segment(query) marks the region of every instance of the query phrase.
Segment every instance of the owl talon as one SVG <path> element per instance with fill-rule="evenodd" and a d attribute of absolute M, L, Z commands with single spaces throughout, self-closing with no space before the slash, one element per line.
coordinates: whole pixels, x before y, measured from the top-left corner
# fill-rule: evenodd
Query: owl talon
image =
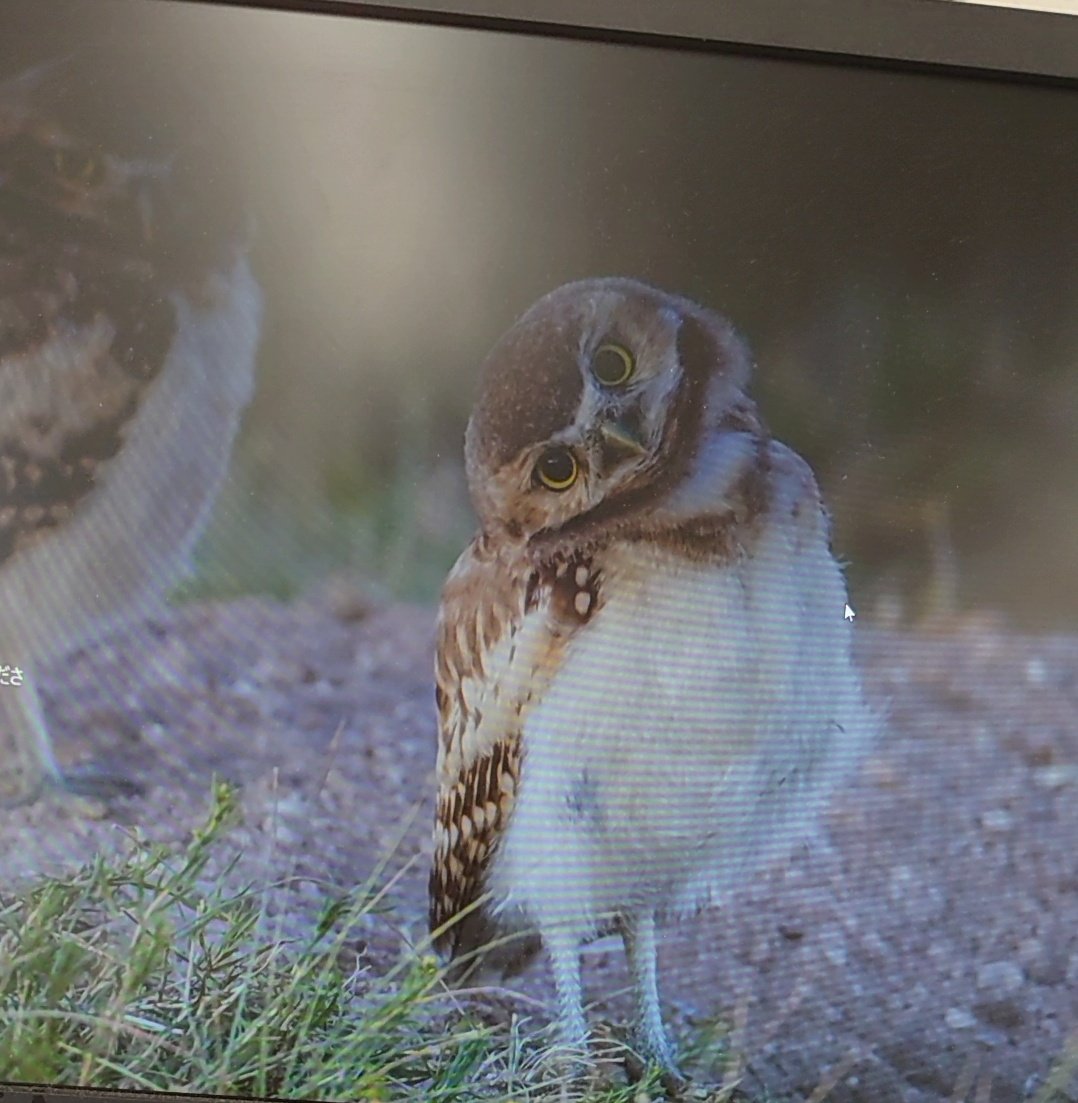
<path fill-rule="evenodd" d="M 672 1099 L 680 1098 L 690 1085 L 690 1080 L 675 1066 L 668 1068 L 664 1068 L 661 1073 L 660 1081 L 668 1097 Z"/>
<path fill-rule="evenodd" d="M 658 1067 L 660 1083 L 669 1099 L 680 1098 L 691 1082 L 671 1060 L 651 1057 L 639 1048 L 627 1050 L 624 1059 L 624 1063 L 627 1075 L 633 1083 L 644 1079 L 649 1069 Z"/>

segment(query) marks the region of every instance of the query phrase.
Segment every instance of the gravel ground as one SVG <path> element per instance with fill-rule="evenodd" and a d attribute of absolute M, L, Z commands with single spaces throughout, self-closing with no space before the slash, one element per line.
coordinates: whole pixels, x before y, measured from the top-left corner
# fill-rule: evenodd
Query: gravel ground
<path fill-rule="evenodd" d="M 718 1017 L 729 1024 L 747 1090 L 769 1089 L 779 1099 L 825 1098 L 841 1103 L 1010 1103 L 1035 1098 L 1061 1055 L 1078 1049 L 1078 637 L 1020 638 L 980 624 L 945 635 L 886 634 L 857 625 L 869 692 L 890 711 L 886 737 L 827 819 L 830 843 L 795 855 L 785 867 L 765 871 L 736 900 L 667 931 L 661 950 L 664 995 L 675 1029 Z M 396 925 L 373 928 L 365 951 L 377 969 L 399 954 L 402 942 L 422 939 L 435 732 L 431 688 L 432 609 L 407 607 L 373 608 L 345 585 L 329 585 L 307 600 L 287 606 L 259 599 L 190 607 L 70 658 L 42 687 L 61 757 L 124 771 L 145 785 L 144 796 L 116 803 L 98 819 L 55 799 L 0 815 L 0 879 L 6 885 L 122 847 L 132 825 L 158 840 L 181 841 L 204 814 L 213 773 L 241 784 L 244 819 L 228 840 L 244 852 L 236 876 L 260 882 L 292 875 L 271 901 L 285 932 L 303 929 L 328 883 L 348 887 L 367 877 L 389 853 L 389 870 L 398 871 Z M 588 987 L 599 1017 L 622 1018 L 626 977 L 619 953 L 587 954 Z M 517 984 L 524 995 L 547 1001 L 551 987 L 544 967 Z M 1078 1100 L 1078 1074 L 1073 1080 L 1051 1099 Z"/>

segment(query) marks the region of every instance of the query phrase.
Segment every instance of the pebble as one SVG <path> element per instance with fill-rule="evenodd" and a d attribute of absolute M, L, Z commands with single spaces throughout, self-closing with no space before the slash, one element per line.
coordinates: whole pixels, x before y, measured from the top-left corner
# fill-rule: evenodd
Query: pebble
<path fill-rule="evenodd" d="M 168 728 L 163 724 L 155 722 L 149 722 L 141 726 L 140 731 L 141 736 L 146 743 L 153 747 L 163 747 L 171 743 L 173 738 Z"/>
<path fill-rule="evenodd" d="M 1014 828 L 1014 816 L 1004 808 L 996 808 L 986 811 L 981 817 L 981 824 L 986 831 L 995 834 L 1009 833 Z"/>
<path fill-rule="evenodd" d="M 979 968 L 976 977 L 976 984 L 979 989 L 987 991 L 998 997 L 1014 995 L 1021 990 L 1025 982 L 1025 973 L 1019 964 L 1008 960 L 1000 960 L 985 964 Z"/>
<path fill-rule="evenodd" d="M 953 1030 L 967 1030 L 971 1029 L 977 1025 L 977 1020 L 974 1015 L 967 1010 L 957 1007 L 953 1007 L 948 1009 L 945 1015 L 945 1022 L 948 1027 Z"/>
<path fill-rule="evenodd" d="M 1044 765 L 1033 770 L 1033 782 L 1040 788 L 1051 791 L 1057 790 L 1078 782 L 1078 765 L 1074 764 Z"/>

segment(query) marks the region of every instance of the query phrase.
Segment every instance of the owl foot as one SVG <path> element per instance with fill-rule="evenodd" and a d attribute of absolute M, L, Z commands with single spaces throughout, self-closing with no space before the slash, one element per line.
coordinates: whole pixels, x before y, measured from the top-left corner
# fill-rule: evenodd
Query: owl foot
<path fill-rule="evenodd" d="M 614 1064 L 619 1065 L 630 1082 L 635 1083 L 644 1080 L 650 1070 L 658 1070 L 660 1083 L 669 1098 L 678 1099 L 692 1083 L 678 1068 L 671 1049 L 667 1043 L 660 1053 L 656 1047 L 649 1046 L 645 1039 L 619 1025 L 601 1021 L 595 1025 L 595 1041 L 593 1048 L 596 1065 L 608 1068 Z M 614 1085 L 608 1071 L 606 1088 Z"/>
<path fill-rule="evenodd" d="M 624 1060 L 626 1072 L 633 1082 L 643 1080 L 650 1068 L 659 1067 L 659 1080 L 668 1098 L 677 1099 L 683 1095 L 690 1083 L 689 1078 L 685 1076 L 670 1058 L 663 1060 L 648 1057 L 636 1050 L 632 1049 L 626 1051 Z"/>
<path fill-rule="evenodd" d="M 128 778 L 101 771 L 92 766 L 85 766 L 54 775 L 18 776 L 5 778 L 0 785 L 0 810 L 10 810 L 29 806 L 50 796 L 74 800 L 79 811 L 97 819 L 106 814 L 109 802 L 118 799 L 128 799 L 142 794 L 145 790 L 142 786 Z"/>
<path fill-rule="evenodd" d="M 0 808 L 9 809 L 32 804 L 45 797 L 59 795 L 64 799 L 85 798 L 96 805 L 114 799 L 134 796 L 142 792 L 141 787 L 130 779 L 113 774 L 90 763 L 63 770 L 55 756 L 35 683 L 28 677 L 16 690 L 5 690 L 0 696 Z"/>

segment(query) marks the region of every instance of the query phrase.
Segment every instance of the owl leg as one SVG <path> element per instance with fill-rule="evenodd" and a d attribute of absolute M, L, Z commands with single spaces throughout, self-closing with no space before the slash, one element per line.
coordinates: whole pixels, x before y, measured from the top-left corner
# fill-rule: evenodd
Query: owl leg
<path fill-rule="evenodd" d="M 570 928 L 560 928 L 554 931 L 545 933 L 543 940 L 551 963 L 558 1004 L 558 1022 L 561 1043 L 577 1057 L 582 1058 L 587 1054 L 587 1026 L 584 1013 L 579 948 L 579 939 Z"/>
<path fill-rule="evenodd" d="M 62 783 L 62 774 L 53 753 L 36 688 L 32 679 L 27 675 L 21 685 L 0 685 L 0 730 L 8 743 L 4 755 L 4 767 L 0 774 L 0 803 L 4 807 L 13 807 L 35 801 L 46 788 Z"/>
<path fill-rule="evenodd" d="M 677 1067 L 673 1051 L 662 1021 L 657 982 L 657 951 L 654 913 L 622 918 L 620 926 L 632 981 L 635 1004 L 634 1034 L 636 1044 L 642 1056 L 660 1067 L 664 1086 L 670 1094 L 675 1094 L 684 1088 L 686 1080 Z"/>
<path fill-rule="evenodd" d="M 97 772 L 91 767 L 64 773 L 56 760 L 37 691 L 32 677 L 26 675 L 20 685 L 0 685 L 0 737 L 9 741 L 4 754 L 4 767 L 0 769 L 0 807 L 10 808 L 34 802 L 49 790 L 97 799 L 120 795 L 133 795 L 139 788 L 129 780 Z"/>

